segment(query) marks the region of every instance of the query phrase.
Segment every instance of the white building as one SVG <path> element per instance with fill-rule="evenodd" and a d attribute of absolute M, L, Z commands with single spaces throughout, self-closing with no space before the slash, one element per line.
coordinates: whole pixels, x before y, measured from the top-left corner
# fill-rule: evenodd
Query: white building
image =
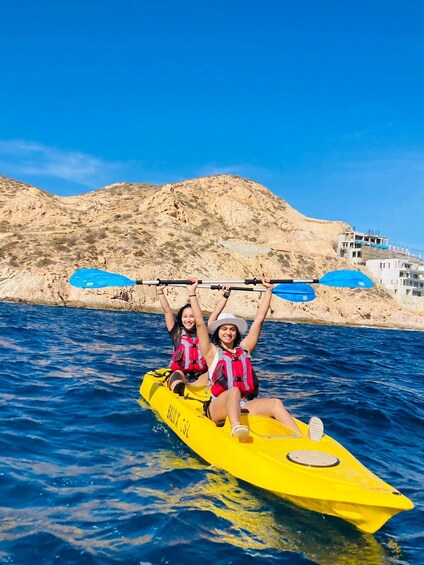
<path fill-rule="evenodd" d="M 385 236 L 381 236 L 370 232 L 366 234 L 360 231 L 352 230 L 339 235 L 338 240 L 337 252 L 340 256 L 344 257 L 350 262 L 356 264 L 365 264 L 367 259 L 378 258 L 388 256 L 389 252 L 388 238 Z"/>
<path fill-rule="evenodd" d="M 374 278 L 399 297 L 424 297 L 424 264 L 401 258 L 388 258 L 386 259 L 372 259 L 366 261 L 366 266 Z"/>
<path fill-rule="evenodd" d="M 366 266 L 370 274 L 375 281 L 381 283 L 389 292 L 393 294 L 397 301 L 405 307 L 418 311 L 424 311 L 424 263 L 420 258 L 410 254 L 408 250 L 390 245 L 387 237 L 378 235 L 373 231 L 366 233 L 353 229 L 339 235 L 338 240 L 337 253 L 353 264 Z"/>

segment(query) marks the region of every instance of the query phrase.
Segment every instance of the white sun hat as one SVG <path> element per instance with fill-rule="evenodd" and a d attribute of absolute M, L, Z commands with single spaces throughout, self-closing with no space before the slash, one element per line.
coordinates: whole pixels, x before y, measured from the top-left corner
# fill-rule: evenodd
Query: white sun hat
<path fill-rule="evenodd" d="M 247 323 L 244 319 L 238 318 L 232 313 L 221 313 L 218 317 L 216 321 L 212 322 L 208 327 L 209 334 L 213 334 L 221 325 L 235 325 L 238 329 L 241 334 L 247 332 Z"/>

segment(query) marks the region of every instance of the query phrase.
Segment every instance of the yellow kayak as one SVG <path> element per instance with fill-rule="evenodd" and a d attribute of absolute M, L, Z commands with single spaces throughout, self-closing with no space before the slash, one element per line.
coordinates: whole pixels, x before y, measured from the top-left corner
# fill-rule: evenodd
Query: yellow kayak
<path fill-rule="evenodd" d="M 362 531 L 374 533 L 396 514 L 415 507 L 410 500 L 366 468 L 339 443 L 325 434 L 319 443 L 305 437 L 297 438 L 289 428 L 269 417 L 243 414 L 240 421 L 250 428 L 250 436 L 243 440 L 231 437 L 231 427 L 227 419 L 224 425 L 219 427 L 203 415 L 203 403 L 209 396 L 206 388 L 193 385 L 186 386 L 185 397 L 180 397 L 170 391 L 164 382 L 169 369 L 161 369 L 146 373 L 140 387 L 140 394 L 168 425 L 190 448 L 207 462 L 228 472 L 240 479 L 271 492 L 306 509 L 338 517 L 353 524 Z M 299 429 L 306 435 L 307 425 L 296 419 Z"/>

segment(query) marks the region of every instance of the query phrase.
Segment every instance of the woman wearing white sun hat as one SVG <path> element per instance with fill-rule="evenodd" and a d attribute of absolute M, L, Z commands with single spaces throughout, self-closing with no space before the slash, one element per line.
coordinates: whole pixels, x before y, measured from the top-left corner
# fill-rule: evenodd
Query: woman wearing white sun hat
<path fill-rule="evenodd" d="M 232 435 L 239 438 L 246 438 L 249 434 L 249 427 L 240 424 L 239 420 L 242 409 L 251 414 L 273 417 L 301 436 L 301 431 L 279 398 L 256 398 L 258 391 L 258 382 L 250 361 L 250 357 L 257 345 L 263 323 L 270 306 L 273 286 L 269 283 L 269 279 L 264 277 L 262 281 L 265 291 L 256 315 L 247 335 L 242 340 L 241 335 L 247 331 L 246 321 L 229 313 L 222 313 L 217 320 L 206 326 L 196 295 L 198 279 L 189 279 L 193 283 L 188 286 L 189 298 L 196 324 L 200 346 L 207 364 L 211 388 L 212 399 L 205 407 L 205 414 L 216 423 L 228 417 L 232 426 Z M 319 418 L 314 417 L 310 420 L 308 435 L 313 441 L 320 441 L 323 431 L 323 425 Z"/>

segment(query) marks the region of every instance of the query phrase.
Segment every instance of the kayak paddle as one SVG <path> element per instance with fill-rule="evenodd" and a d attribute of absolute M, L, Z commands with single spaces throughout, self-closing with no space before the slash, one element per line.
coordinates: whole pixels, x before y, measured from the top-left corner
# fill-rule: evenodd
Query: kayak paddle
<path fill-rule="evenodd" d="M 70 284 L 78 288 L 92 289 L 109 287 L 128 286 L 133 286 L 139 284 L 148 284 L 152 285 L 165 284 L 173 286 L 184 286 L 188 281 L 160 281 L 159 279 L 152 281 L 139 281 L 131 279 L 123 275 L 108 272 L 95 269 L 79 269 L 70 278 Z M 273 288 L 273 294 L 282 299 L 293 302 L 308 302 L 314 300 L 315 294 L 313 288 L 306 284 L 300 283 L 295 284 L 280 284 Z M 231 290 L 264 292 L 266 289 L 258 289 L 250 287 L 230 287 Z M 213 290 L 221 290 L 223 286 L 219 284 L 213 285 L 202 284 L 201 288 L 209 288 Z"/>
<path fill-rule="evenodd" d="M 138 284 L 149 284 L 142 281 L 133 280 L 123 275 L 96 269 L 77 269 L 70 278 L 69 283 L 73 286 L 79 288 L 94 289 L 98 288 L 113 287 L 132 286 Z M 156 285 L 161 284 L 158 280 L 150 283 Z"/>
<path fill-rule="evenodd" d="M 70 284 L 79 288 L 97 288 L 142 285 L 183 285 L 190 284 L 190 280 L 166 280 L 162 279 L 148 280 L 133 280 L 123 275 L 118 274 L 96 269 L 79 269 L 70 278 Z M 372 288 L 374 285 L 370 278 L 359 271 L 353 270 L 336 270 L 325 274 L 321 279 L 307 279 L 303 280 L 291 279 L 271 279 L 270 284 L 297 284 L 301 283 L 316 284 L 320 284 L 331 287 L 352 288 Z M 230 285 L 237 284 L 254 285 L 262 283 L 261 279 L 253 278 L 254 279 L 234 280 L 198 280 L 199 284 L 221 284 Z"/>
<path fill-rule="evenodd" d="M 316 295 L 314 289 L 307 284 L 301 283 L 297 283 L 295 284 L 280 284 L 274 287 L 272 290 L 273 295 L 288 301 L 295 302 L 308 302 L 314 300 Z M 254 291 L 262 293 L 266 290 L 263 288 L 243 287 L 231 286 L 230 285 L 229 290 L 234 291 Z M 209 288 L 212 290 L 223 290 L 223 285 L 199 285 L 203 288 Z"/>

